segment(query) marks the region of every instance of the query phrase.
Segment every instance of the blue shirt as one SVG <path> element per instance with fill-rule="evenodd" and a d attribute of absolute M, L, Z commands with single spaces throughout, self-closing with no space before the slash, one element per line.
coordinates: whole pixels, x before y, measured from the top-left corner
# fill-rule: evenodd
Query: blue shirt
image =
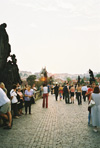
<path fill-rule="evenodd" d="M 25 90 L 25 95 L 27 95 L 32 96 L 33 95 L 32 91 Z M 31 99 L 32 98 L 28 97 L 25 96 L 25 101 L 30 101 Z"/>

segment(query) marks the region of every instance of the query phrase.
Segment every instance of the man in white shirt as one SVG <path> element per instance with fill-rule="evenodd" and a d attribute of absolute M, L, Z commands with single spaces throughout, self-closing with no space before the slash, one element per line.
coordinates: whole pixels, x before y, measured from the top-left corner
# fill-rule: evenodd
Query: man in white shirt
<path fill-rule="evenodd" d="M 82 89 L 82 93 L 84 101 L 85 103 L 86 99 L 86 96 L 85 95 L 87 91 L 88 90 L 86 85 L 84 84 L 83 83 Z"/>
<path fill-rule="evenodd" d="M 4 118 L 9 121 L 8 126 L 4 128 L 7 129 L 11 129 L 12 124 L 11 126 L 12 122 L 11 108 L 11 103 L 5 92 L 3 91 L 1 87 L 0 88 L 0 116 Z"/>

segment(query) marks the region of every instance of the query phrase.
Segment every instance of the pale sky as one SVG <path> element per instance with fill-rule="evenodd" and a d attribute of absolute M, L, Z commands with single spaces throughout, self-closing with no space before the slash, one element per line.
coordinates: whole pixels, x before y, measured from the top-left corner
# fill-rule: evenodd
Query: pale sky
<path fill-rule="evenodd" d="M 59 73 L 64 73 L 75 74 L 86 73 L 89 68 L 96 72 L 100 72 L 100 0 L 0 0 L 0 24 L 7 23 L 7 31 L 9 36 L 9 40 L 11 47 L 12 54 L 16 54 L 19 69 L 34 72 L 39 72 L 42 68 L 46 66 L 48 72 Z"/>

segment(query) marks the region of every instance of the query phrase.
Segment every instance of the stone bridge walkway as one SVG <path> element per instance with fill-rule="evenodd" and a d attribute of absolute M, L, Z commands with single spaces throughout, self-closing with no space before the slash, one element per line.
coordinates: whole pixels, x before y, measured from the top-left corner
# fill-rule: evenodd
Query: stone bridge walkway
<path fill-rule="evenodd" d="M 24 115 L 22 116 L 18 119 L 14 119 L 14 124 L 12 129 L 10 130 L 5 130 L 1 128 L 0 129 L 0 148 L 100 148 L 100 129 L 98 133 L 94 133 L 92 129 L 92 127 L 88 127 L 87 120 L 88 113 L 87 108 L 87 102 L 83 103 L 84 104 L 79 106 L 78 107 L 76 99 L 74 104 L 67 104 L 66 105 L 64 101 L 57 101 L 56 103 L 54 96 L 49 95 L 49 108 L 47 109 L 43 109 L 41 103 L 42 105 L 42 99 L 38 100 L 36 103 L 36 105 L 32 105 L 32 115 Z"/>

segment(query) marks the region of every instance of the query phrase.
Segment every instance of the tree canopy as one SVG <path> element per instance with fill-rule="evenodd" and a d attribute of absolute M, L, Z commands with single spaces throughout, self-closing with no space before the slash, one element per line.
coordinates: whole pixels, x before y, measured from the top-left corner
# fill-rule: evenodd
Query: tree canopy
<path fill-rule="evenodd" d="M 28 84 L 32 86 L 35 82 L 36 79 L 36 75 L 30 75 L 27 79 Z"/>
<path fill-rule="evenodd" d="M 73 80 L 69 77 L 67 77 L 67 81 L 69 82 Z"/>
<path fill-rule="evenodd" d="M 100 77 L 100 73 L 99 73 L 95 76 L 99 78 Z"/>

